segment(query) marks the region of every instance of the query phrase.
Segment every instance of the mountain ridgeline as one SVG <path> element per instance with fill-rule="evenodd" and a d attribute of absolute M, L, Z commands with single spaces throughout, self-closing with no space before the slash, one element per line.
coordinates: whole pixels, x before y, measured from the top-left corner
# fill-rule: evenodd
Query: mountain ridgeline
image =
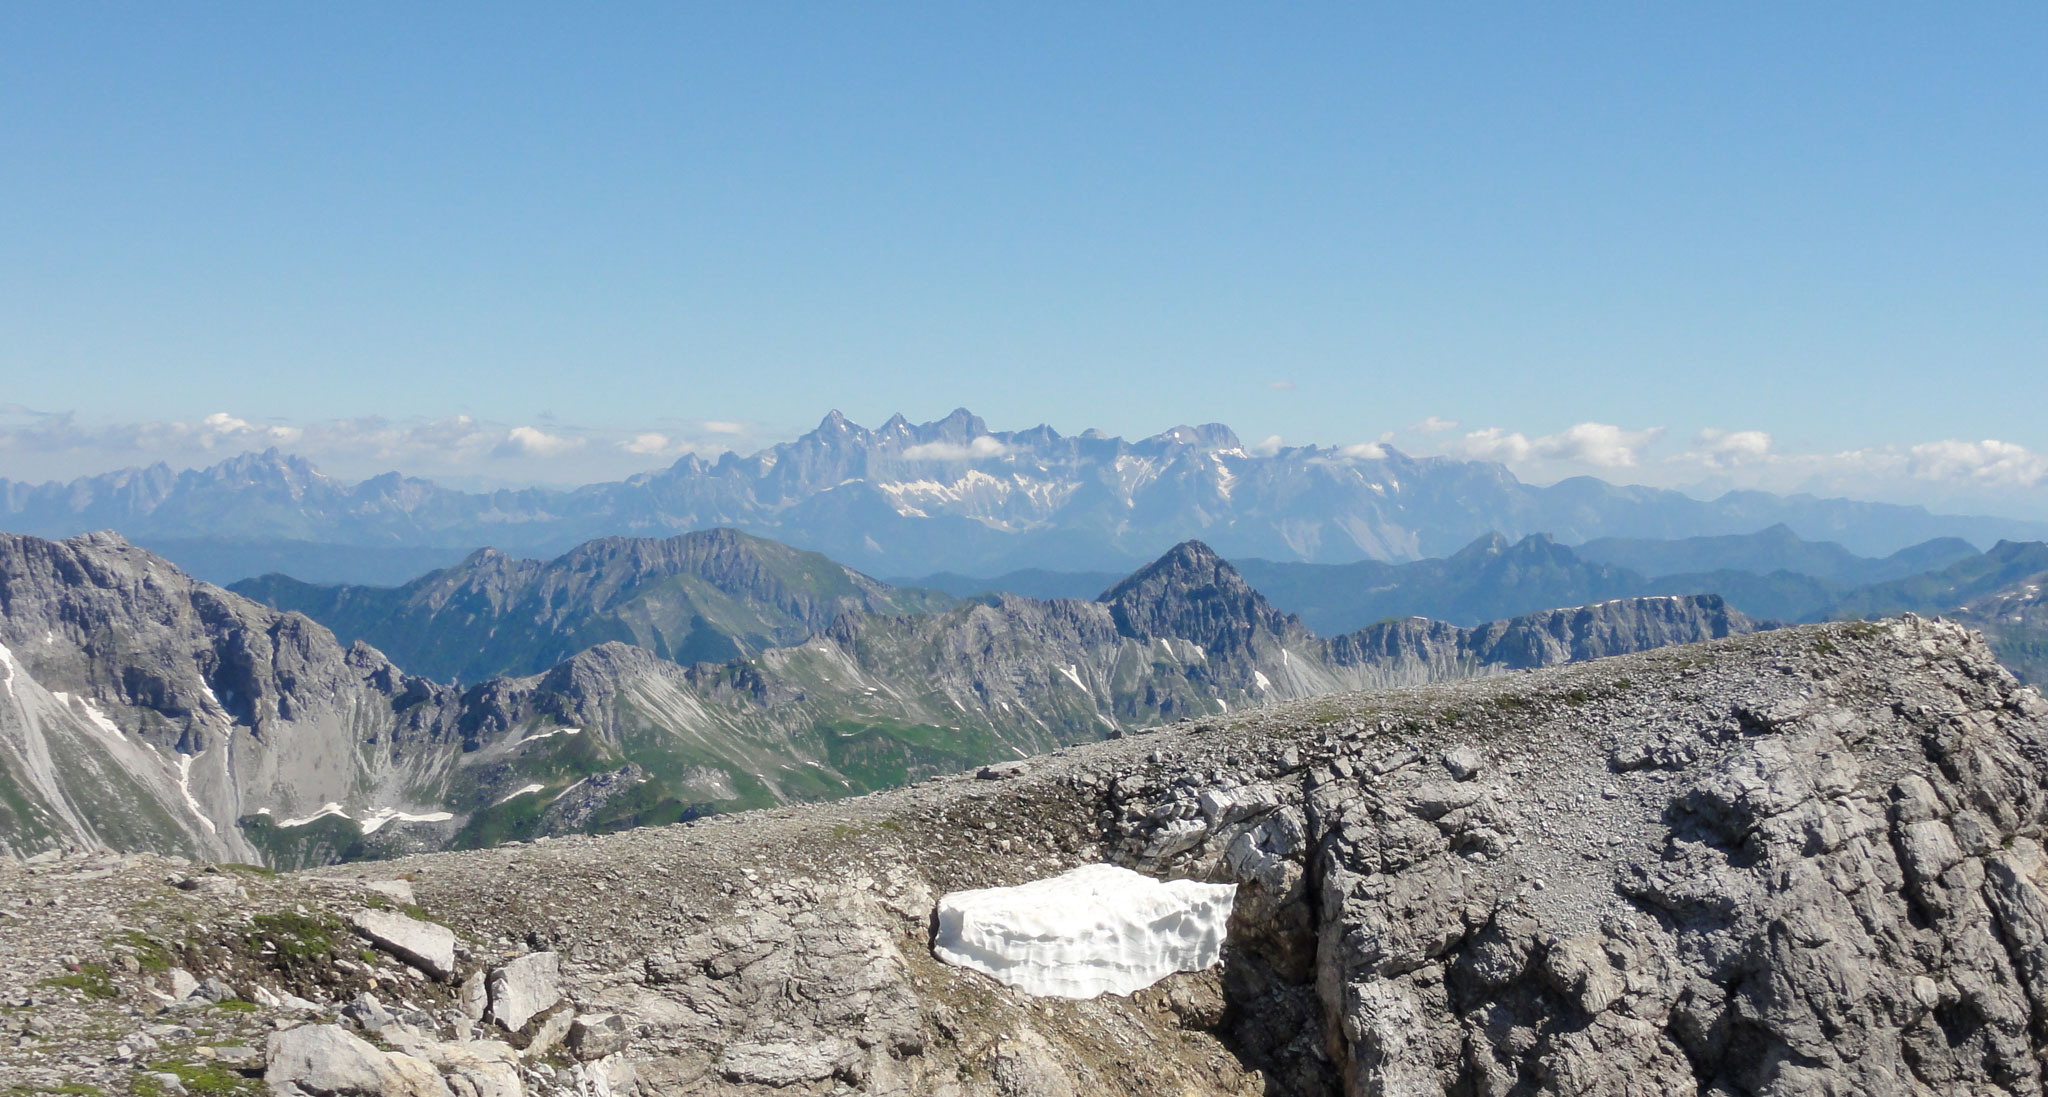
<path fill-rule="evenodd" d="M 666 536 L 723 525 L 814 551 L 874 574 L 998 574 L 1021 568 L 1125 572 L 1181 541 L 1200 538 L 1229 557 L 1340 564 L 1364 560 L 1403 562 L 1444 555 L 1491 531 L 1516 539 L 1544 531 L 1565 542 L 1742 534 L 1782 521 L 1802 537 L 1840 541 L 1859 553 L 1888 553 L 1931 538 L 1965 537 L 1977 542 L 2048 537 L 2048 524 L 1933 515 L 1920 508 L 1738 491 L 1707 502 L 1673 492 L 1575 478 L 1549 486 L 1524 485 L 1500 464 L 1411 456 L 1385 446 L 1301 446 L 1254 454 L 1222 424 L 1178 427 L 1134 442 L 1093 431 L 1067 436 L 1046 427 L 996 432 L 964 409 L 915 425 L 898 415 L 872 431 L 832 412 L 811 433 L 748 456 L 685 457 L 667 468 L 570 491 L 531 489 L 470 493 L 391 473 L 352 484 L 324 475 L 301 457 L 272 452 L 237 456 L 207 469 L 176 471 L 161 465 L 42 485 L 0 480 L 0 527 L 52 538 L 112 527 L 139 543 L 153 545 L 200 577 L 226 582 L 271 569 L 322 582 L 387 582 L 406 561 L 457 559 L 453 546 L 496 545 L 515 554 L 556 555 L 595 536 Z"/>
<path fill-rule="evenodd" d="M 66 843 L 163 850 L 291 866 L 672 820 L 719 811 L 841 796 L 1119 734 L 1130 728 L 1344 690 L 1482 675 L 1749 632 L 1755 625 L 1714 597 L 1631 600 L 1537 614 L 1473 629 L 1410 619 L 1324 640 L 1269 604 L 1205 545 L 1184 544 L 1093 601 L 987 597 L 956 602 L 886 587 L 813 556 L 723 530 L 663 541 L 602 541 L 544 564 L 485 554 L 382 596 L 268 583 L 346 625 L 368 623 L 372 597 L 392 598 L 421 653 L 457 652 L 461 636 L 506 660 L 544 660 L 553 634 L 616 635 L 542 670 L 459 686 L 409 673 L 368 643 L 345 644 L 316 621 L 203 583 L 111 534 L 52 541 L 0 534 L 0 844 L 19 854 Z M 715 631 L 744 654 L 685 666 L 657 652 Z"/>
<path fill-rule="evenodd" d="M 1541 533 L 1514 542 L 1497 533 L 1480 538 L 1448 557 L 1395 564 L 1371 561 L 1334 565 L 1248 559 L 1233 562 L 1240 574 L 1281 612 L 1293 614 L 1318 634 L 1335 635 L 1393 619 L 1420 617 L 1470 626 L 1553 608 L 1623 598 L 1715 594 L 1752 618 L 1800 622 L 1877 617 L 1906 612 L 1952 616 L 1987 632 L 1995 649 L 2025 678 L 2042 680 L 2038 595 L 2048 576 L 2048 544 L 2003 541 L 1984 553 L 1961 541 L 1938 539 L 1877 559 L 1856 556 L 1838 544 L 1804 541 L 1781 525 L 1748 535 L 1566 546 Z M 905 585 L 929 584 L 955 594 L 1037 591 L 1069 596 L 1107 586 L 1097 572 L 1061 573 L 1036 569 L 988 579 L 947 574 L 898 580 Z M 1632 565 L 1699 569 L 1649 575 Z"/>
<path fill-rule="evenodd" d="M 394 588 L 310 584 L 276 573 L 237 583 L 229 589 L 275 608 L 300 612 L 328 626 L 344 643 L 362 639 L 417 673 L 444 680 L 476 681 L 494 676 L 538 673 L 587 648 L 618 640 L 678 663 L 723 662 L 801 641 L 847 613 L 916 613 L 951 602 L 950 596 L 888 587 L 823 557 L 725 528 L 659 540 L 615 537 L 590 541 L 551 561 L 516 559 L 493 549 L 477 550 L 459 563 Z"/>

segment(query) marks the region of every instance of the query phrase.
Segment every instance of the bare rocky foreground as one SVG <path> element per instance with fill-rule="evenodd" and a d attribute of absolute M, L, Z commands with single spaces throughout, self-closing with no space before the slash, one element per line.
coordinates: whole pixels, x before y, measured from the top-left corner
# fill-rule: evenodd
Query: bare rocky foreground
<path fill-rule="evenodd" d="M 374 1093 L 916 1094 L 2041 1094 L 2048 1036 L 2048 857 L 2042 849 L 2048 708 L 1958 626 L 1907 618 L 1881 625 L 1815 626 L 1436 688 L 1343 695 L 1167 729 L 856 800 L 701 820 L 687 825 L 281 875 L 144 856 L 0 864 L 0 1076 L 29 1092 Z M 944 891 L 1019 883 L 1095 861 L 1241 885 L 1223 966 L 1120 997 L 1037 1000 L 930 956 L 932 906 Z"/>

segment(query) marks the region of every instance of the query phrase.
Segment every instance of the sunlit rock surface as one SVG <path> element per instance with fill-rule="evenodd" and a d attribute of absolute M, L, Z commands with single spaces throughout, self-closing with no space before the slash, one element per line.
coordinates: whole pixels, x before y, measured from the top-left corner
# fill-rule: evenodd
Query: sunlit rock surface
<path fill-rule="evenodd" d="M 955 892 L 940 899 L 935 954 L 943 961 L 976 970 L 1030 993 L 1080 999 L 1135 992 L 1176 972 L 1202 970 L 1217 962 L 1236 893 L 1235 885 L 1180 880 L 1165 882 L 1114 865 L 1094 864 L 1020 886 Z"/>

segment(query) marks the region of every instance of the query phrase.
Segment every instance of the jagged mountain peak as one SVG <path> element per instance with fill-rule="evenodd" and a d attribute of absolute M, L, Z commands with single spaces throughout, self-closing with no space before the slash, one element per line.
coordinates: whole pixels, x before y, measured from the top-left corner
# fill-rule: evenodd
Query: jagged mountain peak
<path fill-rule="evenodd" d="M 1505 535 L 1495 531 L 1481 536 L 1451 556 L 1452 561 L 1461 563 L 1473 561 L 1484 557 L 1501 555 L 1510 548 L 1511 543 Z"/>
<path fill-rule="evenodd" d="M 1248 586 L 1237 569 L 1202 541 L 1190 539 L 1174 546 L 1151 563 L 1133 573 L 1100 595 L 1096 601 L 1111 603 L 1130 596 L 1133 591 L 1164 586 L 1182 589 L 1190 589 L 1207 586 L 1221 586 L 1233 589 Z"/>
<path fill-rule="evenodd" d="M 1179 425 L 1147 439 L 1146 443 L 1185 446 L 1210 450 L 1229 450 L 1242 448 L 1240 440 L 1231 428 L 1224 424 L 1212 422 L 1195 426 Z"/>
<path fill-rule="evenodd" d="M 1189 540 L 1176 545 L 1161 557 L 1103 593 L 1097 600 L 1108 605 L 1119 632 L 1132 638 L 1173 637 L 1190 640 L 1211 651 L 1232 655 L 1261 647 L 1266 639 L 1280 640 L 1308 635 L 1298 621 L 1277 611 L 1243 577 L 1236 568 L 1199 540 Z"/>
<path fill-rule="evenodd" d="M 928 428 L 935 428 L 941 440 L 952 441 L 966 440 L 985 435 L 989 433 L 984 420 L 964 407 L 957 407 L 945 417 L 932 423 L 924 424 Z"/>

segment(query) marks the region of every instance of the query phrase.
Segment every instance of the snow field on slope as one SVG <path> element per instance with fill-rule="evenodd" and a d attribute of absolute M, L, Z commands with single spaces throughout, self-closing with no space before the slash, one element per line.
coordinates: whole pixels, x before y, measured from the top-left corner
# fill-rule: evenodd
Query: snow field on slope
<path fill-rule="evenodd" d="M 1163 882 L 1118 866 L 1097 863 L 1015 887 L 980 889 L 947 894 L 938 902 L 938 934 L 933 949 L 939 960 L 978 971 L 1031 994 L 1083 999 L 1105 994 L 1130 994 L 1177 972 L 1203 970 L 1217 962 L 1235 897 L 1235 885 L 1181 880 Z"/>

